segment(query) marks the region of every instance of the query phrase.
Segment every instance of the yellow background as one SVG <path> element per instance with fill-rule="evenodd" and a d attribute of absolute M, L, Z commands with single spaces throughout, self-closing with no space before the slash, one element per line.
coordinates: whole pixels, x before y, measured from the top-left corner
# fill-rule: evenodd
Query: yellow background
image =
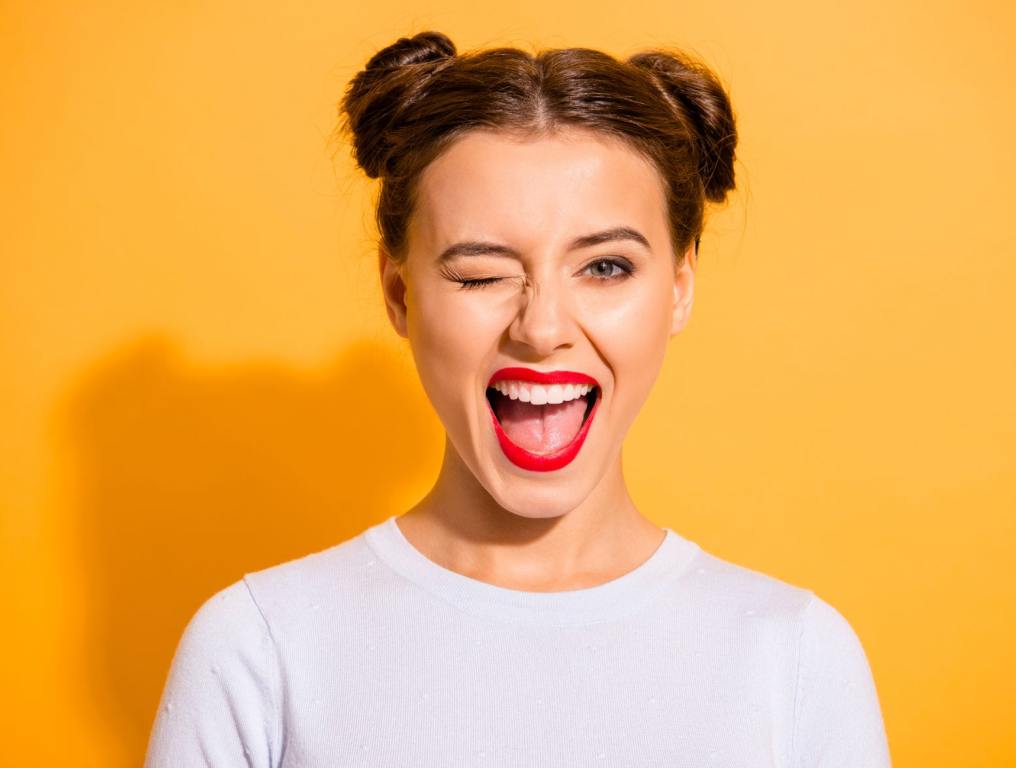
<path fill-rule="evenodd" d="M 0 8 L 0 458 L 3 762 L 13 766 L 138 766 L 179 631 L 202 600 L 244 573 L 337 543 L 411 504 L 426 490 L 440 460 L 441 430 L 418 385 L 407 350 L 383 317 L 372 256 L 371 187 L 328 140 L 343 85 L 375 50 L 404 34 L 436 27 L 465 49 L 501 44 L 598 47 L 622 56 L 652 45 L 683 46 L 711 64 L 730 87 L 741 130 L 738 194 L 706 229 L 692 323 L 672 344 L 660 382 L 626 443 L 625 464 L 636 500 L 648 516 L 728 559 L 814 590 L 844 613 L 862 639 L 873 668 L 896 766 L 1016 765 L 1013 661 L 1016 478 L 1014 158 L 1014 17 L 1011 4 L 978 2 L 724 3 L 702 0 L 648 4 L 515 2 L 341 3 L 4 3 Z"/>

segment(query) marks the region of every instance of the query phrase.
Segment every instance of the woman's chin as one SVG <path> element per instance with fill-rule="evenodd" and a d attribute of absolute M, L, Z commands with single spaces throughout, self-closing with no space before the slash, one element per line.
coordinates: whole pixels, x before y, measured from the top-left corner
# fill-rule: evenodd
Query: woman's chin
<path fill-rule="evenodd" d="M 562 478 L 556 483 L 547 475 L 537 478 L 514 475 L 509 472 L 504 473 L 498 472 L 485 484 L 492 499 L 503 509 L 519 517 L 531 519 L 545 519 L 559 517 L 581 505 L 592 489 L 583 487 L 578 478 L 567 482 Z"/>
<path fill-rule="evenodd" d="M 562 517 L 574 508 L 564 508 L 559 502 L 554 504 L 552 508 L 542 509 L 534 509 L 530 507 L 521 507 L 512 503 L 509 499 L 498 502 L 503 509 L 517 518 L 532 520 L 549 520 Z"/>

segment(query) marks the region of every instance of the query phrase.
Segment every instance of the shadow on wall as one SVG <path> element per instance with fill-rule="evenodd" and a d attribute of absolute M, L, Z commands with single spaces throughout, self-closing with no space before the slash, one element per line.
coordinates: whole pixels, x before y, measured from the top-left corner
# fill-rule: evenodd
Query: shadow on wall
<path fill-rule="evenodd" d="M 73 389 L 60 420 L 67 456 L 84 573 L 92 589 L 84 655 L 93 679 L 90 698 L 123 743 L 130 765 L 140 765 L 172 655 L 186 622 L 204 600 L 246 573 L 332 546 L 400 510 L 393 506 L 437 473 L 444 436 L 421 390 L 388 348 L 364 344 L 350 348 L 328 367 L 305 373 L 267 364 L 201 369 L 189 364 L 170 340 L 151 336 L 120 349 L 94 364 Z"/>

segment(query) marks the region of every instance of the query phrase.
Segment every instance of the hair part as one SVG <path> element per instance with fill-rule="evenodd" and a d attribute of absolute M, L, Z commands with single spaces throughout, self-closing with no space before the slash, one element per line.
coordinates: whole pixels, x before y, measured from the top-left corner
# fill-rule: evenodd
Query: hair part
<path fill-rule="evenodd" d="M 619 138 L 651 161 L 664 181 L 673 249 L 677 259 L 702 236 L 706 201 L 721 203 L 735 186 L 734 167 L 737 132 L 729 97 L 714 72 L 682 51 L 646 50 L 621 61 L 601 51 L 585 48 L 550 49 L 531 54 L 516 48 L 495 48 L 459 55 L 449 37 L 433 30 L 398 40 L 376 53 L 351 81 L 340 104 L 340 131 L 351 136 L 354 158 L 368 177 L 382 180 L 375 216 L 383 248 L 399 263 L 406 257 L 408 221 L 414 209 L 417 181 L 425 168 L 466 131 L 481 129 L 536 137 L 564 127 L 577 127 Z"/>

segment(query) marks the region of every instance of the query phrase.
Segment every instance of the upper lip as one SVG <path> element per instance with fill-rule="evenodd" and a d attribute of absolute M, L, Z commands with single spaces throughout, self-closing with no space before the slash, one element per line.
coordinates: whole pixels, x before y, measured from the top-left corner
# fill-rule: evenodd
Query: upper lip
<path fill-rule="evenodd" d="M 588 384 L 594 386 L 599 386 L 596 379 L 584 373 L 564 370 L 546 371 L 540 371 L 523 367 L 508 367 L 497 370 L 488 381 L 488 386 L 500 380 L 517 380 L 543 384 Z"/>

